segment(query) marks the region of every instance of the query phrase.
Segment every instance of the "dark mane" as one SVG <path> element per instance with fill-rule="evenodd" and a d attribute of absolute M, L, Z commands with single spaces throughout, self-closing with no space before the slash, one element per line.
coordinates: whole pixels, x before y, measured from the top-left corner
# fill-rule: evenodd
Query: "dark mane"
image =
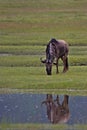
<path fill-rule="evenodd" d="M 46 52 L 46 54 L 50 54 L 50 43 L 58 43 L 58 41 L 54 38 L 52 38 L 47 45 Z"/>
<path fill-rule="evenodd" d="M 46 50 L 47 55 L 49 52 L 50 45 L 48 43 Z"/>
<path fill-rule="evenodd" d="M 50 48 L 50 42 L 47 46 L 46 51 L 47 63 L 50 63 L 51 61 Z"/>
<path fill-rule="evenodd" d="M 58 41 L 54 38 L 52 38 L 50 42 L 51 43 L 58 43 Z"/>

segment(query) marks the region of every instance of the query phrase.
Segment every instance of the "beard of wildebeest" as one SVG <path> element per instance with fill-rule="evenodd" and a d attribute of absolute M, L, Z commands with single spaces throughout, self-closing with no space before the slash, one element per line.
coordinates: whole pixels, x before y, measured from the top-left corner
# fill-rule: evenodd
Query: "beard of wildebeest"
<path fill-rule="evenodd" d="M 52 73 L 52 63 L 46 63 L 46 69 L 47 75 L 51 75 Z"/>

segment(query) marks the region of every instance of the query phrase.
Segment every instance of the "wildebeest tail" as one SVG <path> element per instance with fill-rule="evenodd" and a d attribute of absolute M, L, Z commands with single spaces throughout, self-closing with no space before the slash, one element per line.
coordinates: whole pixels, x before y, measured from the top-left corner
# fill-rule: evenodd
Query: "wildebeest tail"
<path fill-rule="evenodd" d="M 68 69 L 69 68 L 68 61 L 68 56 L 66 59 L 66 68 Z"/>

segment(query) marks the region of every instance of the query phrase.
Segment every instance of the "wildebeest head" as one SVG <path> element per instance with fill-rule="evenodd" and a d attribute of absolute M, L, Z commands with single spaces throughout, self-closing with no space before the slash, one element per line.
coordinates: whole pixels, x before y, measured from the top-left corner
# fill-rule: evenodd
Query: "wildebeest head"
<path fill-rule="evenodd" d="M 47 48 L 46 48 L 46 59 L 44 60 L 41 59 L 41 61 L 42 63 L 45 63 L 46 66 L 46 72 L 47 72 L 47 75 L 51 75 L 52 74 L 52 63 L 53 63 L 53 59 L 54 59 L 54 57 L 52 53 L 52 42 L 53 42 L 52 40 L 47 44 Z M 52 42 L 51 41 L 52 41 Z"/>
<path fill-rule="evenodd" d="M 46 68 L 47 75 L 51 75 L 52 73 L 52 64 L 51 60 L 46 59 L 44 60 L 43 61 L 41 57 L 41 62 L 45 64 Z"/>

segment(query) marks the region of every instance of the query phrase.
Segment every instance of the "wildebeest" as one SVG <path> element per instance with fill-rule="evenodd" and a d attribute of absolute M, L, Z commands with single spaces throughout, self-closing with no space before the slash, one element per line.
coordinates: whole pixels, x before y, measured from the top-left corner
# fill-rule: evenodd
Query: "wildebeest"
<path fill-rule="evenodd" d="M 52 73 L 52 65 L 55 64 L 56 66 L 56 73 L 59 73 L 58 68 L 58 62 L 60 58 L 62 59 L 64 66 L 63 72 L 66 72 L 68 69 L 68 56 L 69 48 L 67 42 L 66 42 L 63 40 L 57 40 L 53 38 L 54 39 L 51 39 L 47 45 L 46 50 L 46 59 L 44 60 L 43 61 L 41 57 L 41 62 L 44 63 L 45 63 L 46 67 L 46 69 L 47 75 L 51 75 Z M 54 64 L 54 59 L 56 61 Z"/>
<path fill-rule="evenodd" d="M 47 116 L 51 123 L 55 124 L 58 123 L 65 123 L 69 120 L 70 116 L 69 108 L 68 104 L 69 96 L 68 95 L 64 95 L 64 99 L 63 99 L 62 103 L 60 103 L 58 94 L 55 100 L 53 100 L 53 98 L 52 94 L 47 94 L 46 100 L 41 103 L 44 104 L 45 104 L 47 109 Z"/>

